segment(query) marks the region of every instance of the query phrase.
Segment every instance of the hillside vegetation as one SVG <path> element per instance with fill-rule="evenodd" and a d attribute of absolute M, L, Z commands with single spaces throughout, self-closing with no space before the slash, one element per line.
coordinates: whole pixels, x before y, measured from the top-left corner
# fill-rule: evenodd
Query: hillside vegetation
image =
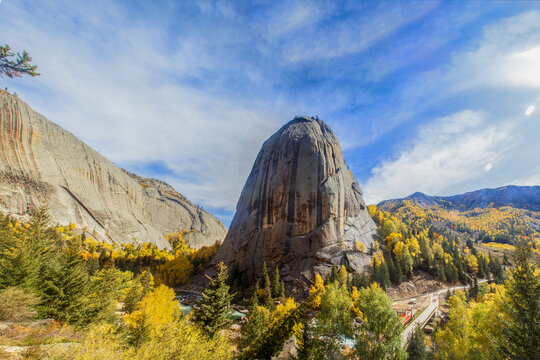
<path fill-rule="evenodd" d="M 474 241 L 478 243 L 491 243 L 514 244 L 520 241 L 530 242 L 534 249 L 540 249 L 540 212 L 506 206 L 498 207 L 476 208 L 469 210 L 461 210 L 451 207 L 436 205 L 425 206 L 412 199 L 404 199 L 397 201 L 384 203 L 381 208 L 398 217 L 411 226 L 417 228 L 424 228 L 432 226 L 442 231 L 448 231 L 462 239 Z"/>

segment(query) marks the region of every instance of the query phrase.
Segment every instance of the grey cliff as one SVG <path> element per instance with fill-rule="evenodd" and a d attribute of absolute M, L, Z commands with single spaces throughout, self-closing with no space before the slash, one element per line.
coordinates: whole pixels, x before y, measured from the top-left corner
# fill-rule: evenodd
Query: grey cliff
<path fill-rule="evenodd" d="M 252 279 L 260 274 L 264 261 L 271 268 L 278 266 L 286 283 L 302 286 L 312 282 L 315 273 L 326 275 L 334 264 L 338 266 L 347 263 L 356 271 L 363 271 L 371 256 L 355 250 L 359 243 L 364 244 L 366 250 L 372 245 L 376 227 L 368 213 L 358 183 L 346 165 L 338 139 L 330 127 L 320 120 L 306 117 L 298 117 L 284 126 L 263 144 L 241 194 L 230 229 L 213 263 L 222 261 L 231 266 L 235 264 Z"/>
<path fill-rule="evenodd" d="M 163 235 L 172 232 L 190 231 L 188 238 L 195 247 L 212 244 L 224 238 L 227 229 L 217 219 L 189 202 L 166 184 L 152 179 L 143 179 L 124 171 L 71 134 L 33 110 L 20 99 L 0 90 L 0 211 L 24 218 L 36 206 L 47 205 L 54 221 L 61 224 L 73 222 L 85 229 L 99 240 L 118 243 L 130 243 L 151 242 L 163 248 L 170 247 Z"/>

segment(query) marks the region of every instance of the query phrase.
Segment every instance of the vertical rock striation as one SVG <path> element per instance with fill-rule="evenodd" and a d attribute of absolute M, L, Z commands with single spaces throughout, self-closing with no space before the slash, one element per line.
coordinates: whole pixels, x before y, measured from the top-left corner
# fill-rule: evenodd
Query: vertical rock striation
<path fill-rule="evenodd" d="M 192 204 L 166 184 L 152 179 L 142 179 L 121 169 L 71 134 L 33 110 L 19 98 L 0 90 L 0 211 L 23 217 L 32 209 L 41 205 L 47 205 L 54 221 L 63 224 L 73 222 L 85 228 L 99 240 L 120 243 L 151 242 L 161 247 L 170 247 L 163 235 L 170 232 L 190 231 L 191 236 L 196 239 L 191 245 L 198 247 L 211 244 L 224 238 L 227 229 L 217 219 Z"/>
<path fill-rule="evenodd" d="M 306 117 L 297 117 L 283 127 L 263 144 L 241 194 L 230 229 L 214 261 L 223 261 L 232 267 L 235 262 L 239 269 L 248 272 L 248 276 L 252 278 L 260 272 L 264 261 L 270 266 L 279 266 L 283 279 L 290 283 L 306 284 L 312 281 L 314 272 L 326 274 L 332 266 L 347 263 L 356 271 L 361 271 L 369 261 L 370 257 L 355 250 L 356 242 L 362 242 L 367 250 L 372 244 L 376 227 L 368 213 L 357 181 L 347 167 L 336 135 L 324 122 Z"/>

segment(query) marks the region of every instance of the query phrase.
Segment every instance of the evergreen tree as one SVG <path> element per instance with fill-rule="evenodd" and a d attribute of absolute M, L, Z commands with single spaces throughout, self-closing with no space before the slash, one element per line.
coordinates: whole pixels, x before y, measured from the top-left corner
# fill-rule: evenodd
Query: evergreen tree
<path fill-rule="evenodd" d="M 403 255 L 399 261 L 399 264 L 404 275 L 405 275 L 410 279 L 412 279 L 413 271 L 413 259 L 409 251 L 405 251 Z"/>
<path fill-rule="evenodd" d="M 511 273 L 510 278 L 506 283 L 506 290 L 502 304 L 503 314 L 498 316 L 500 334 L 500 338 L 497 345 L 500 352 L 504 358 L 513 359 L 540 359 L 540 268 L 532 262 L 532 253 L 530 247 L 519 243 L 514 254 L 515 266 Z"/>
<path fill-rule="evenodd" d="M 263 262 L 262 275 L 261 277 L 262 281 L 262 289 L 271 288 L 271 285 L 269 275 L 267 268 L 266 262 Z"/>
<path fill-rule="evenodd" d="M 38 66 L 30 64 L 32 59 L 26 51 L 23 51 L 22 54 L 18 53 L 16 54 L 11 52 L 11 49 L 9 45 L 5 44 L 6 45 L 0 46 L 0 78 L 4 75 L 9 78 L 20 77 L 23 75 L 28 75 L 33 77 L 41 75 L 36 71 Z M 12 61 L 11 58 L 15 57 Z"/>
<path fill-rule="evenodd" d="M 427 360 L 429 355 L 427 349 L 425 342 L 425 336 L 422 330 L 418 326 L 413 332 L 408 342 L 407 348 L 408 358 L 412 360 Z"/>
<path fill-rule="evenodd" d="M 367 288 L 369 285 L 369 278 L 366 272 L 364 270 L 359 276 L 359 283 L 358 281 L 359 286 L 357 286 L 358 289 L 363 288 Z"/>
<path fill-rule="evenodd" d="M 269 359 L 281 350 L 286 340 L 290 337 L 294 327 L 300 323 L 306 312 L 308 304 L 312 301 L 312 297 L 319 295 L 318 291 L 300 305 L 289 311 L 284 315 L 272 321 L 265 331 L 254 340 L 243 350 L 238 359 L 242 360 L 261 359 Z"/>
<path fill-rule="evenodd" d="M 0 289 L 12 286 L 18 286 L 26 288 L 36 289 L 41 281 L 41 268 L 43 264 L 51 254 L 54 246 L 58 244 L 59 240 L 58 236 L 53 229 L 47 225 L 50 220 L 50 216 L 46 208 L 42 207 L 33 211 L 28 227 L 17 225 L 13 232 L 17 233 L 14 235 L 8 227 L 10 221 L 9 217 L 3 217 L 2 221 L 4 230 L 0 235 Z"/>
<path fill-rule="evenodd" d="M 469 299 L 474 300 L 476 300 L 477 295 L 479 290 L 477 277 L 475 276 L 473 279 L 473 284 L 470 288 L 468 294 Z"/>
<path fill-rule="evenodd" d="M 247 323 L 244 324 L 241 329 L 241 334 L 242 336 L 239 342 L 239 349 L 241 350 L 246 348 L 258 338 L 267 328 L 270 322 L 270 312 L 267 308 L 263 307 L 257 306 L 250 312 Z"/>
<path fill-rule="evenodd" d="M 268 308 L 273 308 L 274 304 L 272 298 L 272 294 L 271 283 L 269 275 L 267 269 L 266 262 L 263 263 L 262 277 L 264 294 L 263 299 L 263 304 Z"/>
<path fill-rule="evenodd" d="M 202 298 L 199 302 L 194 312 L 194 319 L 206 333 L 212 336 L 216 335 L 219 331 L 228 327 L 231 323 L 229 316 L 230 312 L 232 296 L 229 292 L 229 287 L 227 284 L 228 277 L 227 272 L 227 268 L 223 262 L 217 263 L 217 272 L 216 277 L 212 278 L 207 288 L 201 294 Z"/>
<path fill-rule="evenodd" d="M 495 282 L 501 285 L 504 281 L 504 276 L 502 266 L 500 262 L 497 257 L 492 256 L 492 252 L 489 255 L 489 270 L 492 274 Z"/>
<path fill-rule="evenodd" d="M 333 263 L 331 271 L 327 278 L 325 283 L 328 284 L 338 281 L 338 271 L 335 265 Z"/>
<path fill-rule="evenodd" d="M 50 317 L 71 324 L 81 326 L 89 321 L 89 309 L 90 305 L 87 299 L 89 292 L 89 277 L 82 259 L 79 253 L 80 249 L 80 238 L 75 237 L 69 240 L 67 248 L 56 258 L 52 258 L 42 266 L 42 279 L 39 287 L 42 301 L 39 307 L 39 314 L 43 316 Z"/>
<path fill-rule="evenodd" d="M 272 297 L 277 298 L 280 296 L 281 292 L 281 288 L 280 273 L 278 268 L 276 265 L 272 279 L 271 289 Z"/>
<path fill-rule="evenodd" d="M 401 268 L 396 268 L 396 263 L 399 267 L 399 262 L 394 263 L 394 262 L 391 255 L 390 255 L 386 257 L 386 261 L 389 273 L 390 279 L 393 284 L 397 285 L 401 284 L 402 280 L 402 277 Z"/>
<path fill-rule="evenodd" d="M 436 274 L 437 280 L 441 282 L 445 282 L 447 280 L 445 272 L 444 267 L 442 264 L 438 263 L 436 266 Z"/>
<path fill-rule="evenodd" d="M 252 295 L 249 301 L 249 311 L 251 312 L 255 310 L 258 305 L 259 307 L 259 281 L 257 280 L 254 287 Z"/>
<path fill-rule="evenodd" d="M 390 278 L 387 266 L 385 261 L 383 261 L 379 264 L 374 263 L 371 282 L 376 282 L 385 290 L 391 285 L 390 280 Z"/>

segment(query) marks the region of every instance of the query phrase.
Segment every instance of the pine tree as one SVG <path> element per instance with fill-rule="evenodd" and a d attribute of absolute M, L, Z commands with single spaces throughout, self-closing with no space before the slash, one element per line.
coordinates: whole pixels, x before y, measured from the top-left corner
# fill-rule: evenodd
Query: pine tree
<path fill-rule="evenodd" d="M 16 235 L 9 230 L 8 225 L 10 221 L 9 217 L 3 217 L 3 224 L 4 230 L 0 236 L 0 289 L 12 286 L 18 286 L 35 290 L 41 281 L 40 271 L 43 264 L 51 254 L 53 248 L 58 242 L 58 237 L 54 230 L 48 226 L 50 217 L 46 208 L 42 207 L 33 211 L 28 227 L 20 226 L 14 230 Z"/>
<path fill-rule="evenodd" d="M 264 262 L 263 265 L 261 278 L 263 282 L 262 284 L 262 288 L 265 289 L 268 287 L 269 288 L 271 287 L 270 280 L 267 268 L 266 262 Z"/>
<path fill-rule="evenodd" d="M 23 51 L 22 54 L 18 53 L 16 54 L 11 52 L 11 49 L 9 45 L 5 44 L 6 45 L 0 46 L 0 78 L 4 75 L 9 78 L 20 77 L 23 75 L 28 75 L 33 77 L 41 75 L 36 71 L 38 66 L 29 63 L 33 60 L 26 51 Z M 17 56 L 12 61 L 10 58 Z"/>
<path fill-rule="evenodd" d="M 468 294 L 469 299 L 476 300 L 476 298 L 478 294 L 479 289 L 478 286 L 478 281 L 476 275 L 473 279 L 473 284 L 470 288 Z"/>
<path fill-rule="evenodd" d="M 251 312 L 255 310 L 258 305 L 259 307 L 259 281 L 257 280 L 254 287 L 252 295 L 249 301 L 249 311 Z"/>
<path fill-rule="evenodd" d="M 429 355 L 427 349 L 425 342 L 425 336 L 422 330 L 418 326 L 413 332 L 409 340 L 407 348 L 408 358 L 412 360 L 427 360 Z"/>
<path fill-rule="evenodd" d="M 263 291 L 264 289 L 263 304 L 268 308 L 272 308 L 274 305 L 272 298 L 272 294 L 271 283 L 266 264 L 264 261 L 263 266 L 262 273 Z"/>
<path fill-rule="evenodd" d="M 270 322 L 270 311 L 264 307 L 257 306 L 250 312 L 247 323 L 242 326 L 241 331 L 242 336 L 239 342 L 239 348 L 244 349 L 250 345 L 254 341 L 265 331 L 268 326 Z"/>
<path fill-rule="evenodd" d="M 397 285 L 401 284 L 402 280 L 402 275 L 401 268 L 399 265 L 399 261 L 395 262 L 393 260 L 391 255 L 387 256 L 386 261 L 389 273 L 390 279 L 393 284 Z"/>
<path fill-rule="evenodd" d="M 338 281 L 338 272 L 336 267 L 333 263 L 331 271 L 326 280 L 326 284 L 330 284 L 334 282 Z"/>
<path fill-rule="evenodd" d="M 280 273 L 278 268 L 276 265 L 274 272 L 274 274 L 272 278 L 271 289 L 272 297 L 277 298 L 280 296 L 281 292 L 281 288 Z"/>
<path fill-rule="evenodd" d="M 197 307 L 194 312 L 194 318 L 196 323 L 198 323 L 205 332 L 212 336 L 216 335 L 219 331 L 228 327 L 231 323 L 229 316 L 231 305 L 231 301 L 233 297 L 229 292 L 229 287 L 227 284 L 228 277 L 227 268 L 223 262 L 217 263 L 217 272 L 216 277 L 212 278 L 207 288 L 201 294 L 202 298 L 199 302 Z"/>
<path fill-rule="evenodd" d="M 515 266 L 509 279 L 506 283 L 506 290 L 502 304 L 503 308 L 503 315 L 498 317 L 500 332 L 500 338 L 497 345 L 500 352 L 504 358 L 515 359 L 540 359 L 540 268 L 532 262 L 532 252 L 528 245 L 519 244 L 514 253 Z"/>
<path fill-rule="evenodd" d="M 77 325 L 83 325 L 89 321 L 89 304 L 86 298 L 89 293 L 89 278 L 83 261 L 79 253 L 80 247 L 80 239 L 76 238 L 71 238 L 68 243 L 68 247 L 56 258 L 51 259 L 42 266 L 42 280 L 39 287 L 42 301 L 39 308 L 39 313 L 43 316 L 51 317 L 66 323 Z"/>
<path fill-rule="evenodd" d="M 438 263 L 436 266 L 436 274 L 437 280 L 441 282 L 445 282 L 447 280 L 446 275 L 444 270 L 444 266 L 442 264 Z"/>

